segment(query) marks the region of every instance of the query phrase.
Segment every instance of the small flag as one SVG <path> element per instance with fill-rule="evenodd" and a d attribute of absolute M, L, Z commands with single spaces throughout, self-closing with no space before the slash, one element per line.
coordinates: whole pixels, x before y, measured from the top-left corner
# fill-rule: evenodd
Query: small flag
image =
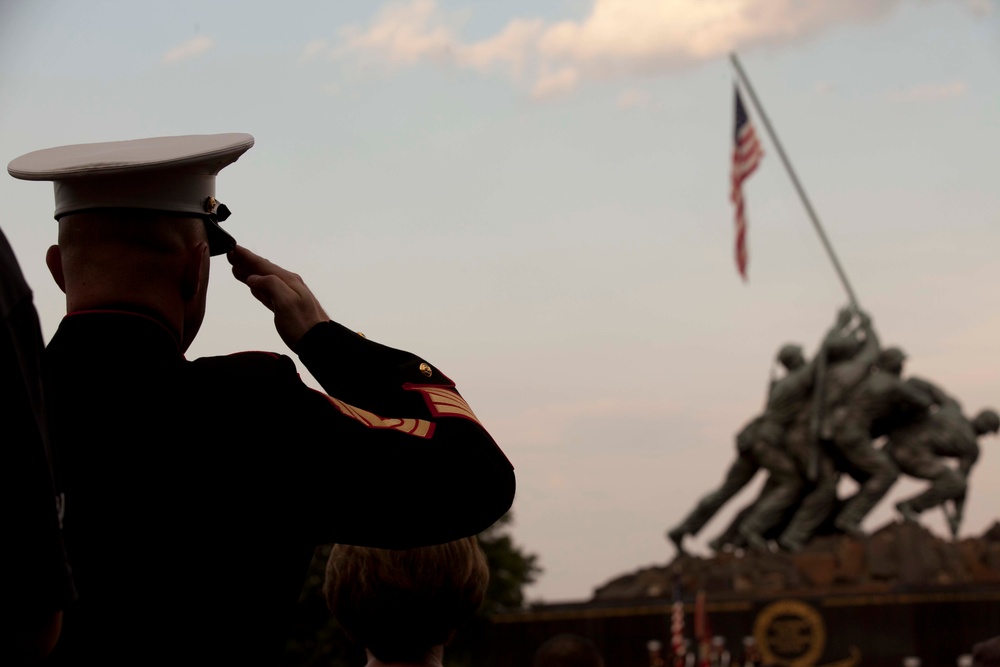
<path fill-rule="evenodd" d="M 746 222 L 742 189 L 743 181 L 751 175 L 757 167 L 763 155 L 760 143 L 744 107 L 737 87 L 735 91 L 735 128 L 730 200 L 735 204 L 736 247 L 735 251 L 737 267 L 743 279 L 747 280 L 747 257 Z"/>
<path fill-rule="evenodd" d="M 682 598 L 682 591 L 679 581 L 675 581 L 673 591 L 673 599 L 671 621 L 671 645 L 673 657 L 673 663 L 674 667 L 684 667 L 685 662 L 684 639 L 684 606 Z"/>
<path fill-rule="evenodd" d="M 704 590 L 698 590 L 696 596 L 694 618 L 694 634 L 697 645 L 697 650 L 698 656 L 697 663 L 698 667 L 710 667 L 710 648 L 711 632 L 709 626 L 706 609 L 706 598 Z"/>

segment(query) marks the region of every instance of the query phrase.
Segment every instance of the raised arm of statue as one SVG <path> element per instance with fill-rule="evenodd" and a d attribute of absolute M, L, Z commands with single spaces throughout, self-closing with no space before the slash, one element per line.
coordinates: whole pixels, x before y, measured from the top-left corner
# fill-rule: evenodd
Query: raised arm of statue
<path fill-rule="evenodd" d="M 815 440 L 828 437 L 827 408 L 840 401 L 846 389 L 842 376 L 845 375 L 844 364 L 866 352 L 871 356 L 870 351 L 865 351 L 865 345 L 869 343 L 870 318 L 865 313 L 858 311 L 858 326 L 851 325 L 855 312 L 849 308 L 843 308 L 839 312 L 833 325 L 827 332 L 813 361 L 815 365 L 815 384 L 813 410 L 810 422 L 811 439 Z M 848 387 L 863 379 L 863 374 L 848 374 Z M 865 363 L 863 359 L 858 368 L 867 369 L 877 356 L 877 339 L 873 361 Z M 830 369 L 835 364 L 838 370 L 835 376 L 831 378 Z M 852 375 L 858 375 L 857 380 Z"/>
<path fill-rule="evenodd" d="M 818 475 L 819 457 L 819 441 L 831 437 L 828 415 L 828 370 L 832 359 L 849 358 L 856 349 L 857 329 L 850 326 L 855 313 L 850 307 L 839 310 L 833 326 L 827 331 L 819 350 L 811 363 L 814 367 L 813 399 L 809 427 L 809 441 L 815 447 L 807 463 L 806 478 L 814 482 Z M 867 321 L 867 317 L 862 315 L 862 321 Z"/>
<path fill-rule="evenodd" d="M 870 367 L 877 359 L 881 349 L 878 337 L 872 324 L 870 316 L 864 312 L 859 312 L 860 322 L 860 331 L 865 335 L 865 340 L 863 345 L 857 356 L 858 360 L 864 363 L 866 367 Z"/>
<path fill-rule="evenodd" d="M 828 383 L 826 401 L 828 406 L 840 403 L 870 372 L 872 367 L 878 359 L 880 350 L 879 339 L 866 313 L 861 313 L 861 326 L 865 336 L 863 344 L 857 353 L 852 357 L 834 365 L 830 370 L 831 379 Z"/>

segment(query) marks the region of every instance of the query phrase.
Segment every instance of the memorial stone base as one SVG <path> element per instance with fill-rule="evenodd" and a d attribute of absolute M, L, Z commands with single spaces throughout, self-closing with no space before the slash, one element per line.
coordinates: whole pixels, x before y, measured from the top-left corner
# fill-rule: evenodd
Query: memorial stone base
<path fill-rule="evenodd" d="M 726 552 L 707 558 L 681 555 L 666 565 L 642 569 L 616 577 L 595 590 L 593 598 L 586 602 L 538 605 L 526 612 L 502 615 L 493 623 L 496 666 L 530 665 L 533 650 L 554 633 L 572 632 L 592 638 L 603 651 L 608 665 L 650 665 L 647 642 L 658 639 L 669 652 L 673 585 L 679 581 L 685 606 L 685 636 L 692 637 L 695 591 L 705 590 L 708 621 L 713 635 L 725 636 L 730 651 L 738 658 L 744 636 L 754 636 L 767 664 L 788 667 L 837 666 L 898 667 L 907 656 L 921 657 L 923 667 L 950 667 L 977 642 L 1000 634 L 1000 522 L 980 537 L 951 542 L 938 538 L 917 523 L 891 523 L 862 540 L 839 535 L 816 538 L 799 554 Z"/>

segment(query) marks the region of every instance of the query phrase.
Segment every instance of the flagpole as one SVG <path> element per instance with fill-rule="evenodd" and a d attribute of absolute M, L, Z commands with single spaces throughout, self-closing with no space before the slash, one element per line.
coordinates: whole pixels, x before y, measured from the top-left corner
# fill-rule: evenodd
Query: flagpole
<path fill-rule="evenodd" d="M 738 59 L 734 51 L 729 56 L 744 87 L 749 94 L 751 101 L 763 123 L 795 188 L 799 195 L 810 219 L 847 293 L 851 304 L 856 311 L 860 308 L 853 290 L 828 239 L 816 213 L 811 204 L 785 152 Z"/>

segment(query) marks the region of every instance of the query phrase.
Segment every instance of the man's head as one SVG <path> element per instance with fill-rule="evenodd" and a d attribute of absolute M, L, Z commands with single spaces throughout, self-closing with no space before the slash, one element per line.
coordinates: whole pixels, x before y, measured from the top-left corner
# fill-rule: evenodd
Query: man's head
<path fill-rule="evenodd" d="M 777 359 L 788 371 L 792 371 L 806 364 L 801 346 L 794 344 L 786 344 L 778 351 Z"/>
<path fill-rule="evenodd" d="M 60 220 L 58 245 L 50 247 L 45 259 L 54 279 L 66 295 L 68 312 L 102 309 L 129 310 L 153 314 L 175 331 L 181 350 L 186 350 L 199 330 L 205 313 L 209 273 L 209 250 L 206 230 L 202 219 L 141 210 L 108 209 L 67 215 Z"/>
<path fill-rule="evenodd" d="M 486 560 L 475 539 L 471 537 L 441 545 L 404 550 L 388 550 L 342 545 L 334 546 L 327 564 L 324 591 L 329 607 L 345 632 L 382 662 L 421 662 L 433 649 L 449 642 L 457 628 L 472 617 L 484 599 L 489 577 Z"/>
<path fill-rule="evenodd" d="M 906 356 L 900 348 L 896 347 L 890 347 L 881 351 L 876 364 L 880 372 L 884 372 L 889 373 L 898 377 L 902 375 L 903 367 Z"/>
<path fill-rule="evenodd" d="M 215 199 L 216 177 L 220 170 L 235 161 L 255 143 L 251 135 L 235 134 L 193 135 L 65 146 L 35 151 L 13 160 L 8 166 L 9 174 L 23 180 L 54 181 L 55 215 L 60 224 L 58 247 L 50 248 L 46 261 L 57 283 L 66 292 L 69 311 L 96 308 L 135 309 L 156 315 L 175 331 L 180 345 L 186 350 L 202 322 L 208 275 L 207 256 L 235 249 L 236 241 L 217 224 L 229 217 L 229 209 Z"/>
<path fill-rule="evenodd" d="M 990 433 L 997 433 L 1000 429 L 1000 414 L 991 409 L 984 409 L 977 414 L 972 421 L 973 427 L 977 435 L 984 435 Z"/>

